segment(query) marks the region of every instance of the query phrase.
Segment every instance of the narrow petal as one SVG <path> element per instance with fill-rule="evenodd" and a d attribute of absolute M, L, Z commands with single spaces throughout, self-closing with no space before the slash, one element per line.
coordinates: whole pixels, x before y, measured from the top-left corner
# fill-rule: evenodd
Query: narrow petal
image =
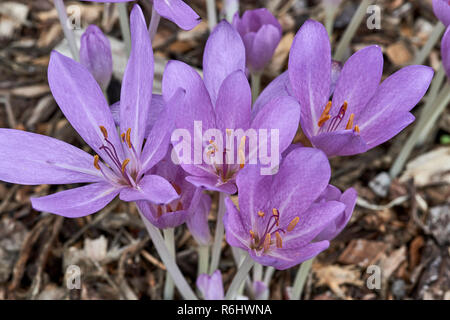
<path fill-rule="evenodd" d="M 241 129 L 246 130 L 250 124 L 251 114 L 251 102 L 252 104 L 251 90 L 246 76 L 241 70 L 237 70 L 227 77 L 224 81 L 219 91 L 215 109 L 216 113 L 216 123 L 223 132 L 227 129 Z"/>
<path fill-rule="evenodd" d="M 406 67 L 398 71 L 385 80 L 379 87 L 373 98 L 369 102 L 365 110 L 356 121 L 359 126 L 363 139 L 372 146 L 374 145 L 373 141 L 380 140 L 377 136 L 381 126 L 388 134 L 388 138 L 392 137 L 398 132 L 397 129 L 392 132 L 388 132 L 391 125 L 395 124 L 393 120 L 398 121 L 402 116 L 407 118 L 407 113 L 419 102 L 427 91 L 434 74 L 433 69 L 429 67 L 416 65 Z M 410 116 L 406 122 L 412 120 Z"/>
<path fill-rule="evenodd" d="M 236 188 L 235 184 L 230 182 L 223 184 L 220 183 L 218 178 L 215 176 L 210 175 L 208 176 L 204 175 L 206 176 L 189 176 L 185 179 L 197 187 L 203 187 L 209 190 L 217 191 L 219 192 L 223 192 L 227 194 L 233 194 L 237 192 L 237 188 Z"/>
<path fill-rule="evenodd" d="M 123 160 L 123 151 L 120 147 L 121 143 L 117 134 L 113 118 L 109 107 L 98 84 L 93 77 L 85 67 L 71 59 L 66 57 L 54 50 L 51 55 L 48 71 L 48 80 L 53 95 L 61 110 L 73 127 L 93 150 L 102 157 L 106 162 L 109 158 L 105 152 L 99 149 L 105 143 L 103 134 L 100 126 L 104 127 L 108 133 L 108 138 L 114 146 L 118 146 L 117 151 L 120 159 Z"/>
<path fill-rule="evenodd" d="M 116 197 L 120 190 L 108 183 L 96 183 L 56 193 L 48 196 L 37 198 L 31 198 L 32 205 L 35 210 L 57 214 L 69 218 L 76 218 L 85 216 L 97 212 L 103 208 Z"/>
<path fill-rule="evenodd" d="M 290 52 L 289 63 L 289 76 L 293 91 L 301 106 L 301 117 L 300 119 L 303 130 L 307 136 L 311 137 L 318 128 L 318 121 L 321 114 L 327 103 L 329 97 L 331 78 L 331 50 L 327 32 L 321 23 L 311 20 L 307 20 L 298 32 L 295 38 Z"/>
<path fill-rule="evenodd" d="M 226 198 L 225 203 L 227 211 L 226 212 L 223 219 L 226 235 L 226 240 L 230 246 L 237 247 L 247 250 L 250 245 L 250 230 L 246 228 L 242 220 L 242 216 L 240 212 L 236 208 L 230 198 Z"/>
<path fill-rule="evenodd" d="M 297 148 L 290 152 L 283 161 L 278 172 L 274 177 L 271 185 L 272 193 L 272 206 L 280 211 L 280 225 L 288 225 L 292 219 L 302 214 L 318 198 L 328 185 L 331 174 L 330 166 L 327 158 L 325 154 L 319 150 L 311 148 Z"/>
<path fill-rule="evenodd" d="M 317 148 L 325 152 L 328 157 L 341 156 L 348 156 L 362 153 L 366 152 L 369 148 L 367 144 L 364 140 L 362 136 L 358 133 L 352 130 L 340 130 L 342 131 L 330 132 L 325 132 L 311 138 L 311 143 Z"/>
<path fill-rule="evenodd" d="M 152 96 L 154 66 L 153 51 L 146 24 L 142 11 L 138 5 L 135 5 L 131 13 L 130 20 L 130 24 L 132 45 L 130 57 L 123 78 L 121 92 L 120 115 L 120 132 L 125 133 L 131 127 L 131 142 L 139 155 L 145 136 L 149 110 Z"/>
<path fill-rule="evenodd" d="M 162 16 L 178 25 L 181 29 L 186 30 L 190 30 L 199 24 L 201 20 L 199 16 L 186 4 L 180 0 L 154 0 L 155 10 Z"/>
<path fill-rule="evenodd" d="M 261 93 L 253 106 L 252 114 L 254 116 L 268 103 L 276 98 L 286 96 L 292 96 L 292 89 L 290 84 L 288 71 L 286 71 L 273 80 Z"/>
<path fill-rule="evenodd" d="M 29 185 L 50 184 L 62 184 L 92 182 L 102 181 L 103 178 L 99 171 L 95 169 L 93 157 L 80 149 L 59 140 L 45 136 L 17 130 L 9 129 L 0 129 L 0 180 L 12 183 Z"/>
<path fill-rule="evenodd" d="M 355 121 L 358 121 L 358 116 L 364 109 L 367 103 L 373 96 L 380 83 L 383 71 L 383 55 L 379 46 L 369 46 L 357 52 L 351 56 L 345 64 L 339 76 L 334 93 L 330 115 L 337 115 L 342 105 L 347 101 L 348 107 L 345 117 L 342 122 L 344 127 L 351 113 L 355 114 Z"/>
<path fill-rule="evenodd" d="M 208 221 L 208 217 L 210 212 L 211 206 L 212 201 L 210 196 L 200 191 L 202 194 L 200 198 L 200 201 L 196 208 L 193 208 L 193 213 L 186 222 L 189 229 L 192 235 L 197 242 L 201 245 L 208 245 L 211 241 L 211 235 L 209 226 Z"/>
<path fill-rule="evenodd" d="M 203 60 L 204 74 L 204 80 L 212 101 L 213 105 L 215 105 L 218 94 L 223 81 L 232 73 L 237 70 L 245 71 L 245 48 L 240 36 L 234 28 L 227 21 L 223 21 L 215 27 L 208 40 L 205 47 Z"/>
<path fill-rule="evenodd" d="M 265 67 L 270 61 L 281 39 L 281 33 L 278 28 L 273 25 L 268 24 L 261 27 L 255 36 L 250 56 L 249 57 L 249 61 L 247 62 L 251 69 L 256 72 L 262 71 Z"/>
<path fill-rule="evenodd" d="M 316 256 L 321 252 L 325 250 L 329 247 L 329 241 L 321 241 L 319 242 L 312 243 L 303 247 L 292 249 L 280 249 L 273 252 L 267 255 L 257 256 L 251 249 L 249 252 L 253 259 L 259 263 L 266 266 L 272 266 L 278 270 L 285 270 L 298 265 L 303 262 L 312 258 Z"/>
<path fill-rule="evenodd" d="M 130 202 L 140 200 L 146 200 L 156 204 L 165 204 L 169 203 L 180 197 L 171 184 L 165 179 L 157 175 L 146 175 L 139 183 L 137 188 L 126 188 L 121 191 L 120 195 L 120 199 L 124 201 Z"/>

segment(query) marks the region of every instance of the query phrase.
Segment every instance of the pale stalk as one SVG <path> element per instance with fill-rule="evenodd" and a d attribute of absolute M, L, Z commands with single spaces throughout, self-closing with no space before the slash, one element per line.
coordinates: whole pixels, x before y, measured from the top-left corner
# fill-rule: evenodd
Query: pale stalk
<path fill-rule="evenodd" d="M 216 3 L 216 0 L 206 0 L 207 12 L 208 25 L 211 32 L 213 30 L 217 23 Z"/>
<path fill-rule="evenodd" d="M 63 0 L 54 0 L 54 4 L 59 18 L 62 29 L 63 29 L 64 35 L 68 43 L 69 48 L 71 53 L 74 60 L 79 61 L 79 53 L 75 37 L 73 30 L 68 27 L 67 23 L 68 19 L 66 9 Z"/>
<path fill-rule="evenodd" d="M 199 245 L 198 250 L 199 259 L 198 264 L 198 275 L 204 274 L 208 273 L 209 251 L 209 246 L 207 245 Z"/>
<path fill-rule="evenodd" d="M 325 5 L 325 26 L 329 36 L 331 40 L 331 38 L 333 34 L 334 28 L 334 23 L 336 15 L 338 8 L 338 6 L 332 5 Z"/>
<path fill-rule="evenodd" d="M 253 269 L 253 281 L 260 281 L 262 280 L 263 270 L 263 266 L 261 264 L 257 263 L 255 263 L 255 265 Z"/>
<path fill-rule="evenodd" d="M 119 19 L 120 27 L 124 43 L 127 56 L 129 56 L 131 51 L 131 37 L 130 30 L 128 13 L 127 8 L 127 4 L 123 2 L 121 3 L 117 3 L 119 15 Z"/>
<path fill-rule="evenodd" d="M 337 47 L 336 52 L 334 56 L 334 60 L 343 61 L 348 50 L 351 42 L 367 12 L 367 9 L 371 1 L 369 0 L 362 0 L 357 10 L 350 23 L 347 27 Z"/>
<path fill-rule="evenodd" d="M 175 247 L 174 230 L 173 228 L 169 228 L 167 229 L 163 229 L 164 238 L 166 246 L 168 250 L 172 257 L 176 260 L 175 255 Z M 164 300 L 173 300 L 174 294 L 174 283 L 172 278 L 169 273 L 170 272 L 166 272 L 166 277 L 164 289 Z"/>
<path fill-rule="evenodd" d="M 267 267 L 264 277 L 264 281 L 263 281 L 268 287 L 269 285 L 269 284 L 275 271 L 275 268 L 273 267 Z"/>
<path fill-rule="evenodd" d="M 170 253 L 158 228 L 154 226 L 147 220 L 138 207 L 137 208 L 146 228 L 161 259 L 172 278 L 176 287 L 184 299 L 191 300 L 198 300 L 198 298 L 190 287 L 177 265 L 174 258 Z"/>
<path fill-rule="evenodd" d="M 239 0 L 224 0 L 225 12 L 227 21 L 231 23 L 235 14 L 239 11 Z"/>
<path fill-rule="evenodd" d="M 241 286 L 246 279 L 248 275 L 249 272 L 254 264 L 254 260 L 250 257 L 248 253 L 245 253 L 245 258 L 243 262 L 241 264 L 226 294 L 225 299 L 226 300 L 234 300 Z"/>
<path fill-rule="evenodd" d="M 429 55 L 432 50 L 435 46 L 438 41 L 440 40 L 441 36 L 445 30 L 445 26 L 439 21 L 434 27 L 432 32 L 426 43 L 422 48 L 416 55 L 414 59 L 412 64 L 415 65 L 419 65 L 423 64 L 426 59 Z"/>
<path fill-rule="evenodd" d="M 397 177 L 403 169 L 404 166 L 412 151 L 416 145 L 419 139 L 422 134 L 427 135 L 439 116 L 447 105 L 450 99 L 450 85 L 447 83 L 436 98 L 432 101 L 428 101 L 426 107 L 427 111 L 423 110 L 423 115 L 416 124 L 412 133 L 403 147 L 392 166 L 389 173 L 392 179 Z"/>
<path fill-rule="evenodd" d="M 261 73 L 252 73 L 251 76 L 251 82 L 252 96 L 252 100 L 254 104 L 258 97 L 260 92 L 261 82 Z"/>
<path fill-rule="evenodd" d="M 223 217 L 226 210 L 225 206 L 225 202 L 226 194 L 221 192 L 220 191 L 219 198 L 216 227 L 215 232 L 215 236 L 213 245 L 212 250 L 212 255 L 210 267 L 209 272 L 211 275 L 217 268 L 218 270 L 219 263 L 222 247 L 222 243 L 224 235 Z"/>
<path fill-rule="evenodd" d="M 299 268 L 294 283 L 291 295 L 290 300 L 299 300 L 302 294 L 305 282 L 311 268 L 314 258 L 311 259 L 303 262 Z"/>
<path fill-rule="evenodd" d="M 152 10 L 151 18 L 149 28 L 149 34 L 151 42 L 153 43 L 154 38 L 157 32 L 158 27 L 160 22 L 161 17 L 155 9 L 153 5 Z"/>

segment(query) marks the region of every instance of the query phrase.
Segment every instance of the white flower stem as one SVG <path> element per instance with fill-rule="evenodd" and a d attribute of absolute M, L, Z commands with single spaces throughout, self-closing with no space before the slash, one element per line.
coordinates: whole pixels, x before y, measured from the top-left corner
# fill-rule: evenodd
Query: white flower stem
<path fill-rule="evenodd" d="M 295 279 L 294 282 L 293 288 L 290 299 L 293 300 L 299 300 L 302 294 L 305 282 L 311 268 L 314 258 L 311 259 L 303 262 L 299 268 Z"/>
<path fill-rule="evenodd" d="M 198 248 L 199 261 L 198 262 L 198 275 L 204 274 L 208 272 L 209 252 L 209 246 L 207 245 L 200 245 Z"/>
<path fill-rule="evenodd" d="M 333 58 L 338 61 L 343 61 L 348 51 L 351 42 L 367 12 L 367 9 L 370 3 L 370 0 L 362 0 L 356 12 L 351 21 L 347 27 L 337 47 L 336 52 Z"/>
<path fill-rule="evenodd" d="M 239 0 L 224 0 L 225 11 L 227 21 L 231 23 L 235 14 L 235 13 L 239 11 Z"/>
<path fill-rule="evenodd" d="M 175 247 L 174 230 L 173 228 L 163 229 L 164 238 L 166 246 L 169 252 L 174 259 L 175 259 Z M 169 272 L 166 272 L 166 279 L 164 289 L 164 300 L 173 300 L 174 294 L 174 283 L 172 277 L 171 277 Z"/>
<path fill-rule="evenodd" d="M 158 253 L 162 261 L 170 274 L 171 275 L 175 285 L 180 293 L 184 299 L 193 300 L 198 300 L 198 299 L 193 291 L 182 274 L 176 263 L 174 257 L 170 253 L 158 228 L 154 226 L 149 222 L 138 208 L 138 210 L 149 234 Z"/>
<path fill-rule="evenodd" d="M 334 5 L 325 5 L 324 12 L 325 10 L 325 26 L 329 36 L 331 39 L 334 29 L 334 23 L 336 15 L 338 8 L 338 6 Z"/>
<path fill-rule="evenodd" d="M 131 51 L 131 38 L 128 13 L 127 7 L 127 3 L 123 2 L 119 3 L 117 3 L 119 15 L 119 19 L 120 27 L 127 55 L 129 56 Z"/>
<path fill-rule="evenodd" d="M 415 65 L 423 64 L 426 59 L 438 41 L 445 30 L 445 27 L 443 23 L 439 21 L 434 27 L 432 32 L 426 43 L 422 48 L 416 55 L 414 60 L 412 64 Z"/>
<path fill-rule="evenodd" d="M 267 267 L 264 277 L 264 282 L 268 287 L 269 285 L 269 284 L 275 271 L 275 268 L 273 267 Z"/>
<path fill-rule="evenodd" d="M 150 22 L 149 27 L 149 34 L 151 42 L 153 43 L 154 38 L 156 34 L 160 21 L 161 17 L 155 9 L 153 5 L 152 9 L 152 13 Z"/>
<path fill-rule="evenodd" d="M 252 101 L 254 104 L 258 97 L 260 92 L 261 82 L 261 78 L 262 74 L 260 73 L 252 73 L 251 76 L 251 81 L 252 97 Z"/>
<path fill-rule="evenodd" d="M 215 232 L 215 236 L 212 251 L 212 255 L 210 267 L 209 272 L 211 274 L 218 268 L 222 246 L 223 236 L 224 238 L 224 232 L 223 217 L 226 210 L 225 205 L 225 199 L 227 195 L 221 192 L 219 195 L 219 200 L 217 218 L 217 222 Z"/>
<path fill-rule="evenodd" d="M 206 0 L 207 11 L 208 25 L 210 30 L 212 31 L 217 24 L 217 19 L 216 4 L 216 0 Z"/>
<path fill-rule="evenodd" d="M 255 263 L 253 270 L 253 281 L 260 281 L 262 280 L 263 270 L 263 266 L 261 264 L 257 263 Z"/>
<path fill-rule="evenodd" d="M 248 274 L 255 262 L 254 261 L 249 255 L 248 253 L 245 253 L 245 258 L 241 264 L 229 288 L 227 294 L 226 292 L 225 300 L 234 300 L 241 286 L 246 279 L 248 275 Z"/>
<path fill-rule="evenodd" d="M 397 157 L 390 170 L 390 175 L 392 179 L 397 177 L 403 169 L 404 166 L 412 151 L 416 145 L 421 135 L 427 136 L 438 118 L 450 101 L 450 84 L 447 83 L 436 98 L 427 102 L 421 116 L 415 126 L 413 131 Z"/>
<path fill-rule="evenodd" d="M 70 51 L 74 60 L 79 61 L 79 53 L 76 42 L 75 37 L 75 36 L 72 29 L 70 29 L 67 23 L 68 19 L 67 14 L 63 0 L 54 0 L 54 4 L 57 11 L 61 26 L 63 30 L 66 40 L 67 40 Z"/>

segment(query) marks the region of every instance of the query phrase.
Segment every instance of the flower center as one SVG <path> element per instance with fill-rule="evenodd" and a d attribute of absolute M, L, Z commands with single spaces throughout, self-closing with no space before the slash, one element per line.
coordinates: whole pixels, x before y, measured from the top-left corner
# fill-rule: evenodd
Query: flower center
<path fill-rule="evenodd" d="M 272 214 L 268 220 L 264 231 L 262 235 L 259 235 L 252 230 L 250 230 L 250 234 L 252 239 L 251 248 L 252 249 L 265 252 L 269 251 L 272 245 L 276 245 L 276 247 L 281 249 L 283 245 L 282 234 L 292 231 L 299 222 L 299 218 L 298 216 L 291 220 L 289 224 L 286 227 L 282 228 L 279 226 L 280 222 L 280 214 L 277 208 L 272 208 Z M 264 219 L 265 215 L 264 211 L 257 211 L 257 219 Z"/>
<path fill-rule="evenodd" d="M 127 168 L 131 161 L 131 158 L 126 158 L 122 163 L 120 160 L 116 148 L 112 142 L 108 138 L 108 131 L 104 126 L 100 126 L 100 129 L 103 135 L 104 139 L 104 143 L 99 149 L 105 152 L 115 170 L 113 170 L 119 178 L 119 183 L 121 183 L 133 187 L 137 186 L 137 170 L 131 170 Z M 131 142 L 131 128 L 129 128 L 126 133 L 122 133 L 121 138 L 122 142 L 128 146 L 131 151 L 130 153 L 135 163 L 137 162 L 137 154 L 135 149 Z M 111 180 L 110 176 L 105 171 L 100 164 L 100 158 L 97 154 L 94 157 L 94 166 L 97 170 L 101 171 L 106 180 Z M 102 164 L 109 168 L 111 168 L 111 166 L 107 164 Z"/>
<path fill-rule="evenodd" d="M 338 129 L 344 118 L 347 110 L 348 104 L 346 100 L 343 105 L 342 105 L 337 115 L 333 117 L 329 114 L 332 106 L 332 102 L 330 100 L 327 104 L 318 121 L 318 125 L 320 128 L 319 132 L 332 132 Z M 345 130 L 350 130 L 353 128 L 354 131 L 359 133 L 360 131 L 358 125 L 353 126 L 354 119 L 355 115 L 352 113 L 349 118 Z"/>
<path fill-rule="evenodd" d="M 184 210 L 183 205 L 180 196 L 180 198 L 175 200 L 168 204 L 164 205 L 154 205 L 156 206 L 157 214 L 157 218 L 159 218 L 164 214 Z M 171 184 L 179 196 L 181 195 L 182 191 L 181 187 L 175 183 L 173 181 Z"/>

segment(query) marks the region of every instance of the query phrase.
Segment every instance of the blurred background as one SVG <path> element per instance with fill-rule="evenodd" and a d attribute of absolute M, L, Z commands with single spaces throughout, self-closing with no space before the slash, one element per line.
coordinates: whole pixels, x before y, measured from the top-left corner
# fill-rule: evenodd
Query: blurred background
<path fill-rule="evenodd" d="M 342 189 L 355 186 L 360 197 L 351 221 L 339 237 L 314 262 L 303 293 L 303 299 L 450 299 L 450 113 L 448 107 L 427 135 L 406 160 L 404 168 L 391 180 L 388 174 L 414 127 L 414 123 L 392 140 L 362 155 L 332 159 L 333 184 Z M 33 211 L 28 198 L 62 190 L 62 186 L 20 186 L 0 182 L 0 299 L 162 299 L 165 269 L 154 249 L 134 208 L 116 200 L 99 213 L 79 219 L 69 219 Z M 61 113 L 51 95 L 46 78 L 50 52 L 54 49 L 69 53 L 53 2 L 49 0 L 1 0 L 0 5 L 0 127 L 20 129 L 51 136 L 89 150 Z M 379 10 L 366 15 L 351 43 L 351 53 L 371 44 L 378 44 L 385 54 L 384 77 L 411 63 L 432 34 L 438 21 L 433 14 L 431 0 L 371 1 Z M 153 44 L 156 60 L 155 92 L 159 92 L 165 63 L 171 59 L 181 60 L 201 70 L 203 49 L 209 33 L 205 0 L 192 0 L 187 2 L 204 20 L 193 31 L 183 31 L 163 18 Z M 263 74 L 263 87 L 287 68 L 289 51 L 295 34 L 304 21 L 310 18 L 325 22 L 325 12 L 321 1 L 294 0 L 240 1 L 241 10 L 268 7 L 279 20 L 283 28 L 283 36 L 270 65 Z M 89 24 L 96 24 L 108 35 L 113 50 L 114 76 L 107 92 L 111 104 L 119 99 L 120 83 L 127 59 L 121 35 L 116 4 L 65 1 L 69 16 L 73 21 L 78 38 Z M 176 229 L 177 262 L 193 287 L 197 269 L 197 253 L 194 242 L 184 226 Z M 336 13 L 332 42 L 335 47 L 358 7 L 359 1 L 343 0 Z M 297 268 L 275 273 L 270 288 L 270 299 L 287 299 Z M 226 287 L 237 270 L 227 245 L 220 261 Z M 424 63 L 438 70 L 440 62 L 440 46 L 438 41 Z M 80 290 L 71 290 L 67 280 L 81 270 Z M 140 0 L 141 5 L 148 20 L 151 10 L 151 2 Z M 422 103 L 413 110 L 416 117 L 421 113 Z M 223 1 L 217 1 L 218 12 L 222 12 Z M 380 25 L 376 26 L 371 18 L 379 18 Z M 210 219 L 213 227 L 216 215 L 211 214 Z M 212 213 L 216 210 L 214 198 Z"/>

